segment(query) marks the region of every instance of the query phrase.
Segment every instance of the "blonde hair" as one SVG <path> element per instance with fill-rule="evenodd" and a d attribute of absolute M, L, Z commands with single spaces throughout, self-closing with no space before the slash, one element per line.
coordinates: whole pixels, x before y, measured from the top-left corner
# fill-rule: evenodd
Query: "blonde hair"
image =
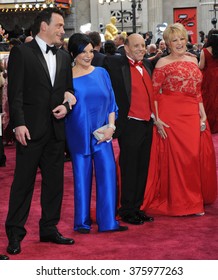
<path fill-rule="evenodd" d="M 173 23 L 175 24 L 168 25 L 166 29 L 164 30 L 163 35 L 163 39 L 164 39 L 166 44 L 169 45 L 170 41 L 171 43 L 172 38 L 175 34 L 178 35 L 185 37 L 186 41 L 188 41 L 188 35 L 187 31 L 183 25 L 179 23 Z"/>

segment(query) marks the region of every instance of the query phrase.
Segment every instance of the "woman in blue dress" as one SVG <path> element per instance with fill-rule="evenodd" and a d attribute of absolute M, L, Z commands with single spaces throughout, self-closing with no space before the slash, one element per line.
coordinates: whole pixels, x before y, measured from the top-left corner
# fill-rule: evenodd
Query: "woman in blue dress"
<path fill-rule="evenodd" d="M 77 103 L 68 115 L 66 119 L 66 136 L 72 162 L 74 181 L 74 205 L 75 209 L 74 218 L 74 230 L 83 233 L 89 233 L 91 228 L 90 206 L 91 202 L 91 190 L 93 174 L 93 166 L 94 166 L 96 182 L 96 220 L 99 232 L 110 231 L 123 231 L 129 229 L 124 226 L 120 226 L 116 218 L 116 167 L 112 144 L 112 136 L 115 130 L 114 122 L 117 115 L 118 109 L 115 100 L 114 94 L 109 76 L 106 70 L 100 67 L 95 67 L 90 64 L 93 58 L 93 45 L 89 37 L 85 34 L 75 33 L 70 38 L 68 44 L 68 49 L 74 61 L 73 74 L 73 85 Z M 93 133 L 96 129 L 99 133 L 102 139 L 96 139 Z M 106 124 L 106 130 L 100 129 Z"/>

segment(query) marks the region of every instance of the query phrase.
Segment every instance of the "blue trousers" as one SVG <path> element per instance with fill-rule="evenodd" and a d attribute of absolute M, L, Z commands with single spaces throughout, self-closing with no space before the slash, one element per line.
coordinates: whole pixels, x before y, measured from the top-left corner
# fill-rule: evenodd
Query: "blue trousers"
<path fill-rule="evenodd" d="M 119 225 L 115 218 L 116 214 L 116 167 L 113 150 L 112 143 L 104 142 L 98 145 L 101 145 L 101 149 L 90 155 L 75 154 L 71 154 L 74 177 L 74 205 L 75 209 L 74 218 L 74 231 L 83 228 L 90 229 L 92 221 L 90 216 L 91 194 L 93 175 L 93 165 L 94 167 L 96 182 L 96 221 L 98 225 L 98 231 L 107 231 L 117 229 Z M 94 141 L 92 145 L 96 145 L 96 141 Z"/>

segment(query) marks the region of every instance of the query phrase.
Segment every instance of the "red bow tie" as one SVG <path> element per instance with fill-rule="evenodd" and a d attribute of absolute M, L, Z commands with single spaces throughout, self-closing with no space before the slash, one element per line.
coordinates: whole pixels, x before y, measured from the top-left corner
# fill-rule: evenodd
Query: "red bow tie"
<path fill-rule="evenodd" d="M 134 64 L 134 66 L 138 66 L 136 65 L 142 66 L 143 62 L 142 64 L 142 61 L 135 61 Z"/>
<path fill-rule="evenodd" d="M 129 61 L 131 65 L 136 67 L 137 66 L 142 66 L 143 64 L 143 62 L 141 61 L 135 61 L 129 60 Z"/>

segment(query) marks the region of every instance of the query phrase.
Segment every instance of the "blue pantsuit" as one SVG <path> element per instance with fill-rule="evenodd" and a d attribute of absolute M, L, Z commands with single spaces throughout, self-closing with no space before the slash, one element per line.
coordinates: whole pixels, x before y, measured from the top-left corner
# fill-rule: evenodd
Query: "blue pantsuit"
<path fill-rule="evenodd" d="M 115 217 L 116 215 L 116 167 L 113 150 L 112 142 L 104 142 L 97 144 L 98 140 L 94 138 L 93 131 L 108 123 L 108 117 L 110 113 L 115 112 L 117 116 L 117 107 L 109 76 L 105 69 L 97 67 L 89 74 L 73 79 L 73 81 L 77 103 L 69 114 L 66 119 L 66 134 L 68 146 L 71 155 L 74 178 L 74 200 L 75 205 L 74 222 L 74 230 L 83 229 L 91 229 L 90 204 L 91 206 L 91 192 L 93 176 L 93 167 L 95 171 L 96 185 L 96 220 L 99 231 L 107 231 L 119 228 L 119 224 Z"/>

